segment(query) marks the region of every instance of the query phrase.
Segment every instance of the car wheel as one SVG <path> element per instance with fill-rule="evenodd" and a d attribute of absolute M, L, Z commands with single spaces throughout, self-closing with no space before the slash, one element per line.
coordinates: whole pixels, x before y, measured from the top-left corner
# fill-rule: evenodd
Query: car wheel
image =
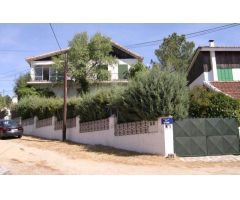
<path fill-rule="evenodd" d="M 18 135 L 18 138 L 21 138 L 22 136 L 23 135 Z"/>

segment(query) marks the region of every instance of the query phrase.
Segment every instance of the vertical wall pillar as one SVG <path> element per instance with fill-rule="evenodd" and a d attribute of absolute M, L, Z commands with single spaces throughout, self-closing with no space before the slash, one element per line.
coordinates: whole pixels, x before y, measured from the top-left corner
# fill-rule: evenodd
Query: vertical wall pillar
<path fill-rule="evenodd" d="M 160 118 L 159 121 L 159 125 L 161 125 L 161 131 L 163 132 L 164 148 L 164 155 L 165 157 L 169 157 L 174 155 L 174 144 L 173 127 L 173 119 L 170 115 L 170 117 L 164 118 Z"/>
<path fill-rule="evenodd" d="M 213 81 L 218 81 L 217 67 L 216 60 L 215 51 L 210 51 L 210 59 L 212 68 L 213 76 Z"/>
<path fill-rule="evenodd" d="M 113 136 L 115 132 L 115 127 L 116 119 L 115 115 L 113 115 L 109 117 L 109 129 L 112 134 L 113 132 Z"/>
<path fill-rule="evenodd" d="M 79 133 L 80 133 L 80 116 L 76 116 L 76 132 Z"/>
<path fill-rule="evenodd" d="M 35 80 L 35 74 L 34 67 L 35 66 L 31 65 L 30 72 L 30 76 L 32 81 Z"/>
<path fill-rule="evenodd" d="M 37 116 L 34 116 L 34 131 L 36 128 L 36 124 L 38 119 Z"/>

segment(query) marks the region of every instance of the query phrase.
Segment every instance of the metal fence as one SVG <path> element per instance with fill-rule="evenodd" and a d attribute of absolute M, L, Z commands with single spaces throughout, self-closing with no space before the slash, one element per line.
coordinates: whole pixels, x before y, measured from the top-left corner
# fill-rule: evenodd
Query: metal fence
<path fill-rule="evenodd" d="M 180 156 L 197 156 L 216 155 L 235 154 L 239 154 L 239 136 L 238 125 L 235 119 L 219 118 L 197 118 L 195 119 L 187 119 L 181 120 L 174 122 L 173 130 L 174 132 L 174 143 L 175 153 Z"/>

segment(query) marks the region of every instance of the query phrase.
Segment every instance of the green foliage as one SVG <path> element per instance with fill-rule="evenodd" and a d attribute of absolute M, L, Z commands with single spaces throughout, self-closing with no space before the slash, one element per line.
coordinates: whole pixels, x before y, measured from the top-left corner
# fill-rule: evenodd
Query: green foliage
<path fill-rule="evenodd" d="M 129 71 L 126 72 L 126 77 L 124 78 L 132 78 L 136 77 L 138 73 L 145 72 L 149 71 L 148 70 L 148 68 L 141 62 L 137 62 L 137 63 L 131 66 L 129 70 Z"/>
<path fill-rule="evenodd" d="M 158 68 L 154 68 L 146 73 L 139 73 L 135 79 L 131 81 L 128 88 L 124 92 L 114 99 L 113 105 L 117 108 L 118 112 L 118 118 L 120 122 L 130 121 L 147 120 L 154 120 L 161 116 L 166 116 L 171 115 L 175 118 L 182 118 L 187 116 L 188 106 L 188 92 L 186 78 L 177 73 L 173 73 L 162 71 Z"/>
<path fill-rule="evenodd" d="M 1 96 L 0 94 L 0 106 L 1 116 L 4 116 L 2 115 L 6 116 L 5 114 L 5 110 L 4 112 L 3 108 L 10 107 L 11 103 L 11 97 L 7 95 L 5 96 Z"/>
<path fill-rule="evenodd" d="M 55 95 L 54 93 L 47 88 L 41 89 L 43 88 L 36 88 L 32 86 L 27 84 L 28 81 L 30 81 L 30 75 L 28 72 L 27 74 L 19 76 L 20 77 L 16 80 L 14 90 L 15 94 L 17 95 L 19 100 L 22 98 L 31 96 L 48 97 L 54 97 Z"/>
<path fill-rule="evenodd" d="M 203 87 L 196 87 L 191 90 L 190 95 L 190 100 L 189 115 L 190 117 L 209 118 L 214 117 L 231 118 L 235 118 L 240 124 L 240 101 L 232 98 L 223 94 L 218 92 L 210 91 Z"/>
<path fill-rule="evenodd" d="M 79 93 L 86 93 L 89 89 L 89 80 L 109 80 L 110 74 L 100 68 L 104 65 L 110 64 L 115 62 L 115 58 L 111 55 L 112 49 L 112 43 L 110 38 L 104 36 L 97 32 L 90 40 L 86 32 L 82 32 L 84 33 L 79 33 L 75 35 L 73 39 L 69 43 L 70 49 L 68 55 L 68 75 L 77 83 L 79 87 L 78 89 Z M 59 68 L 63 67 L 63 58 L 54 58 L 55 66 Z"/>
<path fill-rule="evenodd" d="M 85 94 L 81 97 L 70 98 L 67 103 L 68 110 L 67 115 L 68 118 L 72 118 L 80 114 L 81 121 L 89 121 L 96 120 L 108 117 L 111 115 L 110 104 L 112 101 L 113 97 L 119 90 L 117 86 L 116 88 L 105 88 L 89 93 Z M 20 112 L 23 119 L 30 118 L 36 116 L 40 119 L 49 118 L 47 117 L 56 116 L 58 120 L 62 120 L 63 112 L 63 99 L 59 98 L 43 98 L 32 96 L 27 98 L 23 98 L 19 101 L 18 105 L 13 107 L 11 109 L 16 117 Z"/>
<path fill-rule="evenodd" d="M 100 69 L 99 71 L 98 69 L 97 76 L 97 80 L 102 81 L 109 81 L 111 78 L 111 74 L 108 70 L 104 69 Z"/>
<path fill-rule="evenodd" d="M 194 50 L 194 46 L 196 45 L 192 42 L 188 42 L 186 39 L 185 35 L 180 35 L 180 36 L 175 33 L 171 34 L 173 35 L 169 35 L 169 37 L 164 39 L 163 43 L 158 47 L 160 48 L 155 50 L 155 54 L 159 60 L 161 69 L 165 70 L 182 72 L 186 72 L 188 65 L 189 67 L 191 57 L 192 57 Z"/>
<path fill-rule="evenodd" d="M 0 119 L 3 119 L 6 115 L 7 117 L 7 110 L 6 109 L 2 109 L 1 111 L 0 109 Z"/>
<path fill-rule="evenodd" d="M 144 71 L 137 73 L 136 77 L 131 81 L 127 87 L 112 87 L 99 89 L 85 94 L 78 98 L 71 98 L 68 102 L 68 118 L 74 117 L 79 115 L 82 122 L 96 120 L 109 117 L 112 114 L 117 114 L 119 122 L 123 122 L 143 120 L 154 120 L 161 116 L 173 115 L 176 119 L 187 116 L 188 106 L 188 90 L 186 86 L 187 83 L 185 77 L 177 73 L 171 73 L 166 71 L 162 71 L 158 68 L 154 68 L 146 72 Z M 55 115 L 58 119 L 62 119 L 63 107 L 63 100 L 59 98 L 40 98 L 35 96 L 21 99 L 16 110 L 19 114 L 20 112 L 23 119 L 38 116 L 39 119 L 47 118 Z"/>
<path fill-rule="evenodd" d="M 21 113 L 21 117 L 24 119 L 29 118 L 36 116 L 40 119 L 48 118 L 54 115 L 60 118 L 61 112 L 60 108 L 61 109 L 63 105 L 63 100 L 59 98 L 41 98 L 36 96 L 32 96 L 30 97 L 25 97 L 20 100 L 17 106 L 17 112 L 20 113 Z"/>
<path fill-rule="evenodd" d="M 78 113 L 80 116 L 80 120 L 84 122 L 85 121 L 89 121 L 101 119 L 109 117 L 111 112 L 110 111 L 110 105 L 112 101 L 113 97 L 116 92 L 116 89 L 108 89 L 104 88 L 106 89 L 101 89 L 97 91 L 93 92 L 83 95 L 83 96 L 79 105 L 78 109 Z"/>

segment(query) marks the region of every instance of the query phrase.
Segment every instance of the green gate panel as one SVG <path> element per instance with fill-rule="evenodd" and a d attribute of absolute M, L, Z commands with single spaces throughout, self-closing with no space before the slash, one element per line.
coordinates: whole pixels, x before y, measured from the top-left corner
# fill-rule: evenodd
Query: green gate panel
<path fill-rule="evenodd" d="M 126 74 L 127 70 L 128 72 L 128 65 L 123 64 L 119 64 L 118 67 L 118 79 L 122 80 L 120 79 L 127 79 L 125 78 Z"/>
<path fill-rule="evenodd" d="M 179 156 L 203 156 L 207 155 L 207 148 L 206 141 L 206 137 L 202 136 L 197 136 L 195 137 L 179 137 L 175 138 L 174 142 L 174 146 L 176 154 Z"/>
<path fill-rule="evenodd" d="M 229 135 L 225 136 L 208 136 L 207 139 L 207 143 L 208 155 L 223 155 L 234 154 L 238 154 L 239 152 L 239 138 L 236 136 L 238 135 Z"/>
<path fill-rule="evenodd" d="M 237 123 L 235 119 L 231 119 L 223 118 L 225 119 L 219 118 L 210 118 L 208 119 L 205 120 L 206 131 L 205 129 L 206 135 L 210 136 L 227 135 L 234 135 L 238 134 L 238 127 Z"/>
<path fill-rule="evenodd" d="M 175 153 L 179 156 L 195 156 L 216 155 L 239 154 L 239 140 L 238 125 L 236 119 L 220 118 L 197 118 L 193 119 L 189 119 L 179 120 L 174 122 L 173 128 L 174 134 L 174 143 Z"/>
<path fill-rule="evenodd" d="M 205 134 L 205 119 L 183 119 L 185 120 L 180 120 L 175 122 L 173 126 L 174 131 L 174 135 L 177 137 L 183 137 L 190 136 L 188 137 L 195 136 L 204 136 Z"/>

